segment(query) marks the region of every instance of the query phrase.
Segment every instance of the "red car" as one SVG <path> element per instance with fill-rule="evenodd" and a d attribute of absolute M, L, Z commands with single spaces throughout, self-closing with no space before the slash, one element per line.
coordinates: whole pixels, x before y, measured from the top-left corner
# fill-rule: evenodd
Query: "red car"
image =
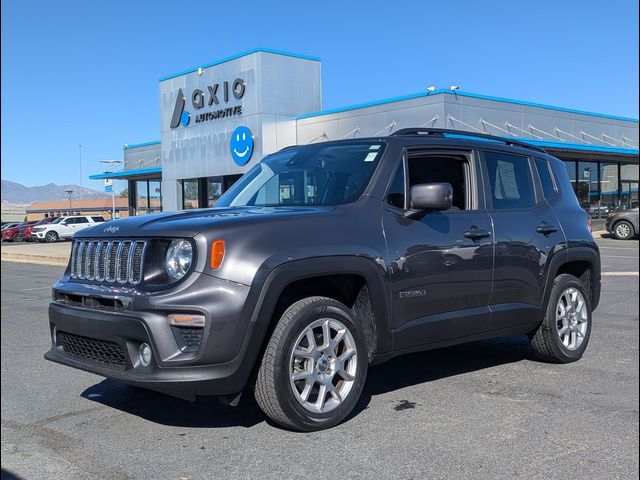
<path fill-rule="evenodd" d="M 2 241 L 12 241 L 16 242 L 21 241 L 21 237 L 20 228 L 26 225 L 32 225 L 37 222 L 25 222 L 21 224 L 2 230 Z"/>
<path fill-rule="evenodd" d="M 50 223 L 58 217 L 47 217 L 35 222 L 27 222 L 19 226 L 19 232 L 21 240 L 29 241 L 33 241 L 32 235 L 32 231 L 33 227 L 43 225 Z"/>

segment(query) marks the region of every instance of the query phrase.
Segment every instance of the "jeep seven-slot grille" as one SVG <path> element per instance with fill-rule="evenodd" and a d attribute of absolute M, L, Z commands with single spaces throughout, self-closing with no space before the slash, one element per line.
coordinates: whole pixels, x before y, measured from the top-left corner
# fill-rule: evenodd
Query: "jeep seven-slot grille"
<path fill-rule="evenodd" d="M 70 278 L 93 281 L 126 284 L 139 284 L 143 277 L 143 263 L 146 246 L 146 241 L 142 240 L 75 240 L 72 248 L 70 264 Z"/>

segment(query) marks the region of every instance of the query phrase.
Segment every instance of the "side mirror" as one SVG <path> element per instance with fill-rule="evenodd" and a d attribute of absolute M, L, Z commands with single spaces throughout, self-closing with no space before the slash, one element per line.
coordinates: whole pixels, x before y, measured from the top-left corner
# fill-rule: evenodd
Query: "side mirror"
<path fill-rule="evenodd" d="M 452 205 L 453 190 L 451 184 L 444 182 L 432 183 L 418 184 L 411 187 L 410 192 L 410 207 L 414 212 L 431 211 L 441 211 L 450 209 Z"/>

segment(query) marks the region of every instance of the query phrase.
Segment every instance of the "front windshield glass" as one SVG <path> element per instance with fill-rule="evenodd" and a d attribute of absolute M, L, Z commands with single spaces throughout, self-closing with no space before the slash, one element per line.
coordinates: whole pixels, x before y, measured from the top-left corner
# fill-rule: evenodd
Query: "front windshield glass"
<path fill-rule="evenodd" d="M 59 217 L 57 218 L 50 223 L 54 224 L 57 224 L 63 221 L 66 217 Z"/>
<path fill-rule="evenodd" d="M 238 180 L 216 203 L 216 207 L 243 206 L 326 206 L 350 203 L 358 199 L 368 184 L 379 162 L 383 149 L 383 143 L 354 143 L 324 144 L 319 144 L 290 148 L 267 157 Z"/>

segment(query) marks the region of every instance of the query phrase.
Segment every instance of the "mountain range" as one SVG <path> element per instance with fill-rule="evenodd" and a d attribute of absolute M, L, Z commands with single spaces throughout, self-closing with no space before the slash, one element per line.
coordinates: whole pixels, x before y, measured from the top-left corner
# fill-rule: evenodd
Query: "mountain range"
<path fill-rule="evenodd" d="M 19 183 L 6 180 L 1 180 L 0 194 L 2 203 L 21 204 L 26 205 L 36 201 L 64 200 L 70 198 L 66 190 L 72 190 L 71 199 L 79 199 L 81 189 L 83 198 L 100 198 L 109 197 L 110 195 L 103 192 L 90 189 L 73 184 L 65 185 L 58 185 L 51 183 L 41 186 L 28 187 Z"/>

